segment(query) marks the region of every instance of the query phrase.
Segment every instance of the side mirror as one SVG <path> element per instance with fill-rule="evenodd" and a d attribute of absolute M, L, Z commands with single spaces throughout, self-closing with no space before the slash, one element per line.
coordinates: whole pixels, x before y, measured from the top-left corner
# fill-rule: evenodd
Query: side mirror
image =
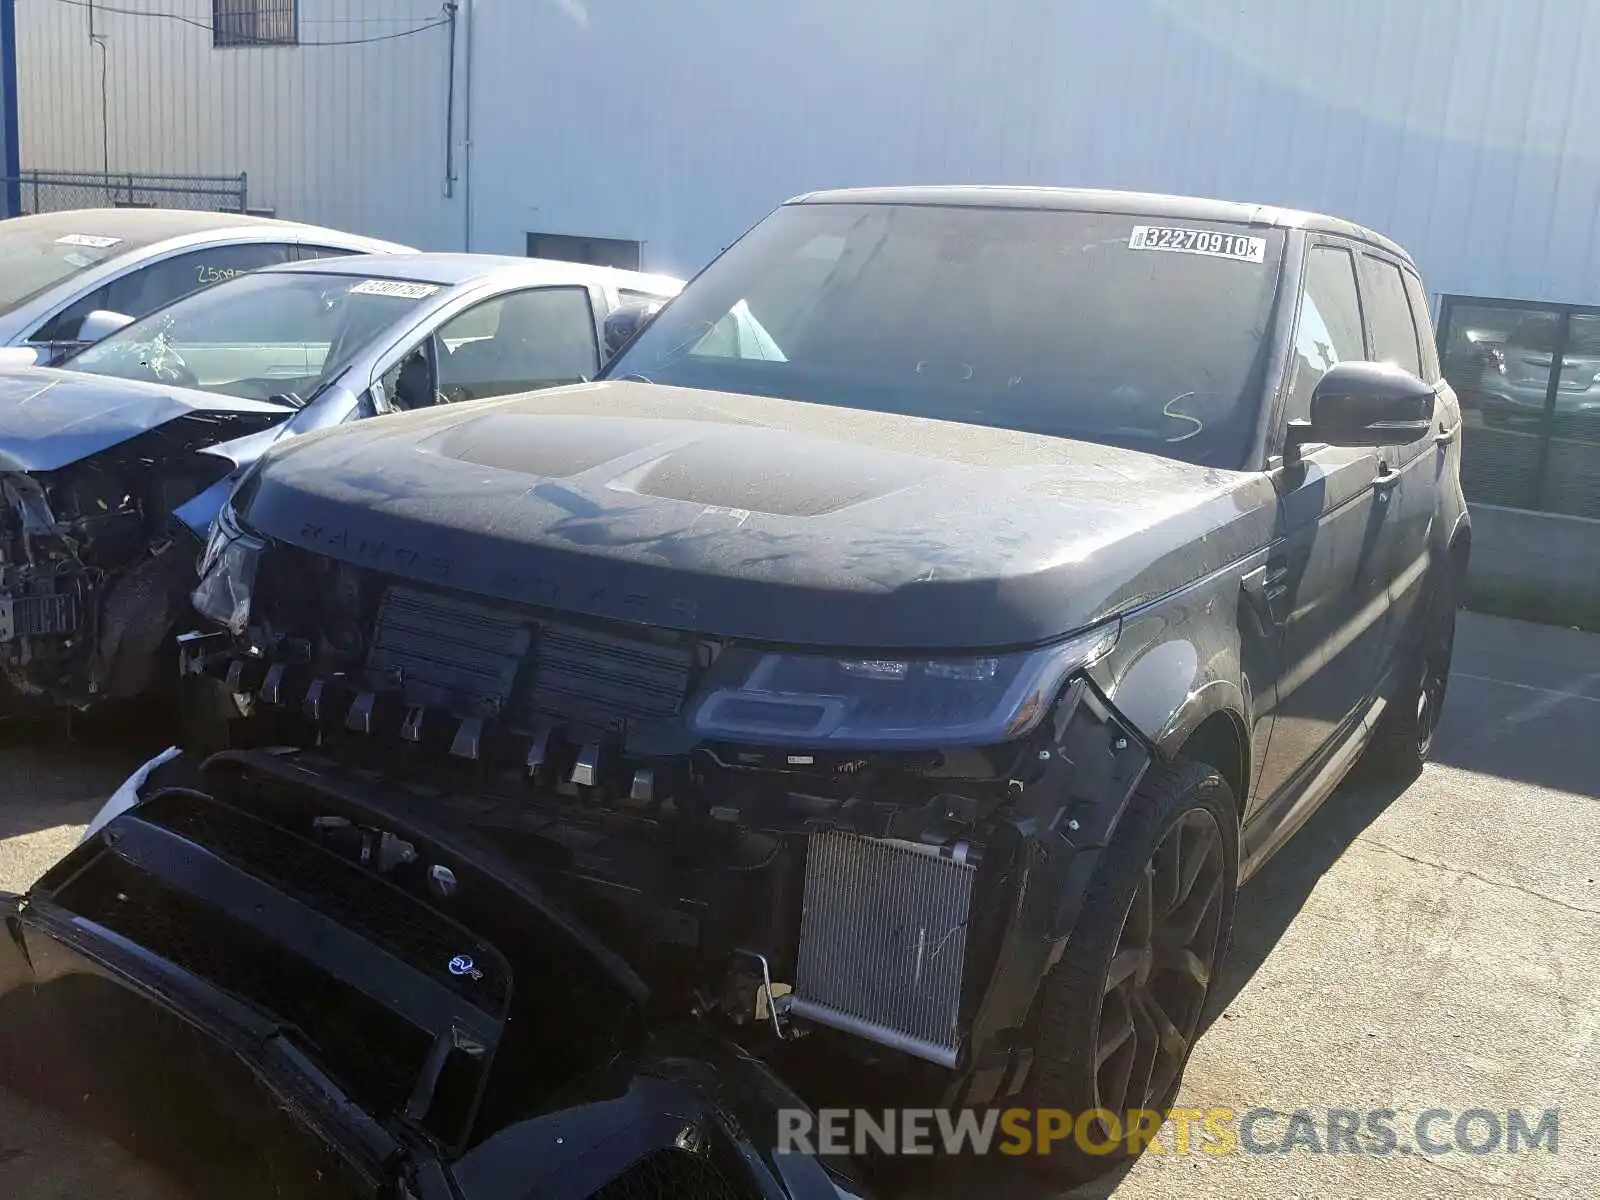
<path fill-rule="evenodd" d="M 74 340 L 86 344 L 93 344 L 133 323 L 134 318 L 125 314 L 108 310 L 93 310 L 85 316 Z"/>
<path fill-rule="evenodd" d="M 645 302 L 635 301 L 623 304 L 609 313 L 604 322 L 604 342 L 606 357 L 611 358 L 654 317 L 664 305 L 664 301 Z"/>
<path fill-rule="evenodd" d="M 0 348 L 0 369 L 27 367 L 46 364 L 50 356 L 48 348 L 41 346 L 24 345 Z"/>
<path fill-rule="evenodd" d="M 1309 423 L 1297 423 L 1290 436 L 1298 443 L 1319 442 L 1337 446 L 1385 446 L 1409 444 L 1427 435 L 1432 424 L 1436 390 L 1406 369 L 1390 364 L 1367 362 L 1338 363 L 1322 376 L 1312 394 Z"/>

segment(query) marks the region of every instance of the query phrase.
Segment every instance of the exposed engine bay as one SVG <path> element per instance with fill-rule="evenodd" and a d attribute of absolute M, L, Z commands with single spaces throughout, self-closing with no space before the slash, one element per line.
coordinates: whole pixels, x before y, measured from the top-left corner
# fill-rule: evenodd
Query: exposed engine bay
<path fill-rule="evenodd" d="M 277 421 L 269 415 L 191 413 L 56 470 L 0 472 L 0 664 L 12 705 L 34 703 L 85 707 L 99 700 L 130 697 L 165 684 L 170 675 L 158 654 L 186 612 L 199 548 L 198 538 L 173 515 L 174 509 L 223 478 L 235 465 L 226 458 L 199 451 L 253 433 Z"/>
<path fill-rule="evenodd" d="M 732 645 L 711 638 L 470 599 L 278 544 L 262 556 L 243 633 L 193 634 L 179 640 L 190 683 L 231 697 L 234 746 L 298 747 L 287 759 L 312 788 L 361 788 L 393 793 L 485 838 L 650 981 L 653 1004 L 742 1026 L 745 1040 L 785 1042 L 826 1027 L 829 1039 L 936 1074 L 949 1098 L 975 1104 L 1022 1087 L 1031 1055 L 1028 1027 L 1037 982 L 1061 947 L 1110 814 L 1103 797 L 1126 794 L 1148 761 L 1147 748 L 1083 678 L 1071 681 L 1030 736 L 989 746 L 861 752 L 706 741 L 693 735 L 684 715 Z M 327 829 L 372 870 L 409 870 L 383 827 Z M 449 881 L 431 881 L 448 912 Z"/>

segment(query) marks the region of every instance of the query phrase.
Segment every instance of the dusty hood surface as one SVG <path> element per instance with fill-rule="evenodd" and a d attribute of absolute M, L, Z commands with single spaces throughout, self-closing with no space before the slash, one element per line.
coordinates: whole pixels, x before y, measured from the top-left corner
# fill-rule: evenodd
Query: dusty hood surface
<path fill-rule="evenodd" d="M 303 437 L 270 453 L 245 502 L 245 521 L 271 537 L 356 564 L 466 592 L 601 617 L 788 644 L 922 648 L 1015 645 L 1044 641 L 1183 584 L 1267 542 L 1276 516 L 1274 493 L 1264 478 L 1069 440 L 904 416 L 630 382 L 604 382 L 381 419 Z"/>
<path fill-rule="evenodd" d="M 280 414 L 287 418 L 294 410 L 286 406 L 178 388 L 55 369 L 37 368 L 0 372 L 0 471 L 48 471 L 58 469 L 181 417 L 197 413 Z"/>

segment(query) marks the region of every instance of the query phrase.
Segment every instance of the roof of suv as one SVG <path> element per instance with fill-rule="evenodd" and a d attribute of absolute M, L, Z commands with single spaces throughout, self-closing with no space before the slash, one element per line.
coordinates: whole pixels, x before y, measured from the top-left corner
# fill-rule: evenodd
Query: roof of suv
<path fill-rule="evenodd" d="M 1265 205 L 1196 197 L 1102 189 L 1002 186 L 950 185 L 861 188 L 818 191 L 797 197 L 787 203 L 846 203 L 1041 209 L 1111 213 L 1179 220 L 1190 219 L 1327 232 L 1372 243 L 1410 262 L 1410 256 L 1395 241 L 1356 223 L 1327 215 Z"/>

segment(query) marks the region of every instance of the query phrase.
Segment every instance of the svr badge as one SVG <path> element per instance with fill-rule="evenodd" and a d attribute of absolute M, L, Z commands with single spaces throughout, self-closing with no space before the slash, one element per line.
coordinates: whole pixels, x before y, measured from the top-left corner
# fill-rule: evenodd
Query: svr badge
<path fill-rule="evenodd" d="M 469 955 L 457 955 L 448 962 L 448 970 L 452 975 L 470 978 L 475 981 L 481 981 L 483 973 L 475 964 L 474 960 Z"/>

